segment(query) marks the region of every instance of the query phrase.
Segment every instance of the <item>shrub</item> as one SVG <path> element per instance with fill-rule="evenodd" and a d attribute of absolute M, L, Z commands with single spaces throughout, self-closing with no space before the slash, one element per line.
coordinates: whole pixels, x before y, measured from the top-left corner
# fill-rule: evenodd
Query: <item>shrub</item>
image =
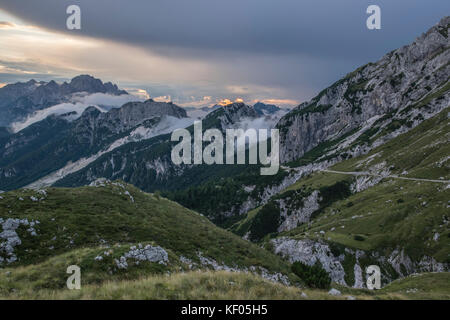
<path fill-rule="evenodd" d="M 331 284 L 331 279 L 327 272 L 323 268 L 319 262 L 312 266 L 307 265 L 301 262 L 294 262 L 292 265 L 292 271 L 300 278 L 310 287 L 322 289 L 328 289 Z"/>
<path fill-rule="evenodd" d="M 354 240 L 359 241 L 364 241 L 365 239 L 365 238 L 359 235 L 355 235 L 354 238 Z"/>
<path fill-rule="evenodd" d="M 348 181 L 337 181 L 334 185 L 322 187 L 320 189 L 320 195 L 323 199 L 320 201 L 321 207 L 326 207 L 332 204 L 333 202 L 347 198 L 351 195 L 350 184 Z"/>
<path fill-rule="evenodd" d="M 250 239 L 253 241 L 257 241 L 262 239 L 266 235 L 277 231 L 280 223 L 280 216 L 279 209 L 274 202 L 269 202 L 258 212 L 253 221 L 250 228 Z"/>

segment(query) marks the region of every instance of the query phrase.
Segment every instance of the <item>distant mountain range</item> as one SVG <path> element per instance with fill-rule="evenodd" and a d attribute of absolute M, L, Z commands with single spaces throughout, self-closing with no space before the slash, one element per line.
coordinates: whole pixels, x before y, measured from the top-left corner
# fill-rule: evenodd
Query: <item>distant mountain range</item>
<path fill-rule="evenodd" d="M 37 82 L 33 80 L 23 83 L 8 84 L 0 89 L 0 126 L 6 127 L 13 122 L 22 119 L 27 115 L 34 111 L 46 108 L 53 105 L 69 101 L 74 94 L 83 93 L 91 94 L 94 93 L 105 93 L 113 95 L 118 95 L 127 94 L 126 91 L 118 89 L 118 87 L 110 82 L 104 83 L 100 80 L 88 75 L 81 75 L 74 78 L 68 83 L 66 82 L 59 84 L 53 80 L 49 82 Z"/>
<path fill-rule="evenodd" d="M 217 104 L 216 104 L 212 106 L 201 107 L 203 108 L 191 107 L 185 107 L 185 109 L 191 117 L 196 118 L 202 118 L 207 114 L 213 111 L 222 107 L 224 106 Z M 273 115 L 280 111 L 282 109 L 274 105 L 269 104 L 265 104 L 261 102 L 259 102 L 255 104 L 254 103 L 253 107 L 257 113 L 261 116 L 268 115 Z"/>
<path fill-rule="evenodd" d="M 261 102 L 257 102 L 253 107 L 260 115 L 269 115 L 274 114 L 281 110 L 280 108 L 272 104 L 266 104 Z"/>

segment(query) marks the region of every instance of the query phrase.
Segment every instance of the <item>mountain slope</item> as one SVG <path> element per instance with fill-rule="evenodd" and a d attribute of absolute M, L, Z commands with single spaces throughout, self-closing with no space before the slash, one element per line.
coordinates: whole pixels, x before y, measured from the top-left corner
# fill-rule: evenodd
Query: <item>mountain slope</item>
<path fill-rule="evenodd" d="M 288 276 L 295 280 L 295 276 L 289 275 L 289 266 L 276 256 L 226 231 L 216 227 L 204 217 L 158 195 L 147 194 L 132 186 L 119 182 L 98 180 L 92 186 L 72 189 L 20 190 L 0 194 L 0 265 L 11 269 L 14 277 L 26 273 L 34 288 L 62 288 L 67 278 L 65 274 L 67 266 L 75 264 L 83 269 L 83 283 L 97 283 L 105 280 L 130 279 L 147 274 L 200 269 L 250 271 L 274 280 L 288 282 Z"/>
<path fill-rule="evenodd" d="M 227 211 L 220 209 L 224 215 L 234 215 L 232 221 L 237 221 L 239 215 L 247 213 L 254 215 L 253 209 L 268 202 L 275 195 L 306 174 L 323 169 L 338 162 L 364 154 L 417 126 L 425 120 L 433 117 L 449 105 L 450 95 L 449 39 L 447 31 L 449 27 L 450 17 L 445 17 L 435 26 L 421 36 L 413 43 L 391 52 L 383 57 L 380 61 L 362 66 L 320 93 L 310 101 L 302 104 L 288 113 L 276 124 L 280 132 L 280 160 L 286 164 L 280 170 L 281 179 L 268 183 L 253 176 L 255 183 L 248 184 L 252 179 L 249 173 L 245 180 L 238 176 L 230 177 L 231 180 L 244 181 L 234 192 L 240 196 Z M 188 196 L 193 204 L 200 201 L 206 195 L 202 190 L 205 186 L 199 186 L 199 190 L 192 190 Z M 177 201 L 183 201 L 182 197 L 176 196 Z M 197 208 L 203 213 L 208 213 L 202 208 Z M 268 221 L 268 225 L 277 225 Z M 219 201 L 218 208 L 223 204 Z"/>
<path fill-rule="evenodd" d="M 75 168 L 78 160 L 85 159 L 78 166 L 87 165 L 86 162 L 95 160 L 101 154 L 130 141 L 137 141 L 151 137 L 165 131 L 170 131 L 171 123 L 187 117 L 186 112 L 178 106 L 171 104 L 148 100 L 144 102 L 133 102 L 127 103 L 120 108 L 114 109 L 107 112 L 100 112 L 96 107 L 88 107 L 79 118 L 73 121 L 67 121 L 65 115 L 59 116 L 53 115 L 18 132 L 0 139 L 0 188 L 9 190 L 27 185 L 51 174 L 68 164 Z M 55 176 L 47 179 L 54 182 L 59 177 Z M 37 185 L 45 184 L 44 180 Z"/>
<path fill-rule="evenodd" d="M 281 162 L 289 162 L 297 159 L 322 143 L 336 140 L 345 135 L 352 133 L 351 138 L 332 146 L 336 157 L 344 152 L 355 155 L 365 152 L 371 148 L 367 140 L 372 137 L 374 145 L 379 145 L 401 133 L 406 131 L 439 112 L 448 105 L 449 95 L 450 54 L 448 32 L 450 25 L 450 17 L 445 17 L 436 25 L 409 45 L 393 51 L 384 56 L 380 61 L 362 66 L 320 93 L 309 102 L 300 105 L 281 119 L 277 126 L 280 130 L 281 148 Z M 326 150 L 331 154 L 331 150 Z"/>
<path fill-rule="evenodd" d="M 274 197 L 265 205 L 249 213 L 231 228 L 236 233 L 254 240 L 265 240 L 272 244 L 275 251 L 294 261 L 299 260 L 309 264 L 319 259 L 334 281 L 357 287 L 362 286 L 361 271 L 370 264 L 382 265 L 384 283 L 415 272 L 448 270 L 450 266 L 450 235 L 448 227 L 449 220 L 450 178 L 450 136 L 449 107 L 442 112 L 411 130 L 374 149 L 366 155 L 346 160 L 326 169 L 306 175 Z"/>
<path fill-rule="evenodd" d="M 62 186 L 78 186 L 87 184 L 99 177 L 105 177 L 111 179 L 119 179 L 129 182 L 146 191 L 180 189 L 188 187 L 199 182 L 205 182 L 216 177 L 227 176 L 230 172 L 237 173 L 243 172 L 248 167 L 244 165 L 240 166 L 206 165 L 174 165 L 171 159 L 171 148 L 178 142 L 170 142 L 170 134 L 164 134 L 153 138 L 125 145 L 105 154 L 87 167 L 59 180 L 55 185 Z M 253 108 L 242 103 L 235 103 L 215 110 L 206 116 L 202 122 L 202 130 L 217 128 L 223 132 L 228 128 L 235 126 L 243 119 L 254 119 L 259 116 Z M 192 133 L 194 129 L 192 125 L 186 128 Z"/>

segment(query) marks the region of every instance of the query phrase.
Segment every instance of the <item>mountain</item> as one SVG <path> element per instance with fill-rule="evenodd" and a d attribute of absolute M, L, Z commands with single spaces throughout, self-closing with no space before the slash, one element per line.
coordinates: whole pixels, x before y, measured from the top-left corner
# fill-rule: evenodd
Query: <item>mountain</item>
<path fill-rule="evenodd" d="M 84 134 L 92 129 L 103 134 L 106 132 L 117 134 L 133 128 L 141 124 L 146 120 L 154 118 L 170 117 L 174 117 L 179 119 L 188 117 L 185 110 L 171 103 L 157 102 L 150 99 L 144 102 L 130 102 L 125 104 L 119 108 L 114 108 L 107 112 L 102 112 L 93 106 L 86 109 L 78 120 L 74 122 L 75 136 Z"/>
<path fill-rule="evenodd" d="M 220 210 L 216 214 L 229 221 L 221 225 L 226 226 L 240 219 L 239 216 L 248 213 L 253 215 L 252 209 L 269 202 L 272 198 L 305 175 L 347 159 L 361 155 L 416 127 L 425 120 L 435 116 L 449 105 L 449 44 L 447 31 L 450 18 L 446 17 L 411 44 L 389 53 L 378 62 L 368 64 L 354 71 L 321 92 L 310 101 L 302 104 L 289 112 L 276 124 L 280 132 L 280 158 L 284 163 L 277 175 L 268 181 L 258 177 L 258 171 L 249 171 L 230 177 L 226 183 L 219 181 L 194 187 L 187 193 L 183 191 L 179 194 L 169 196 L 184 205 L 208 215 L 213 209 L 204 205 L 200 200 L 205 198 L 205 190 L 230 186 L 236 196 L 226 210 L 229 199 L 213 193 L 214 203 Z"/>
<path fill-rule="evenodd" d="M 360 299 L 399 298 L 407 299 L 422 298 L 435 298 L 444 299 L 448 297 L 448 273 L 415 275 L 395 282 L 374 293 L 363 290 L 339 287 L 343 295 L 333 296 L 325 291 L 303 287 L 302 280 L 290 271 L 290 263 L 262 248 L 215 226 L 204 217 L 156 194 L 149 194 L 123 182 L 100 179 L 88 186 L 70 189 L 52 188 L 36 190 L 23 189 L 0 194 L 0 265 L 2 269 L 0 276 L 0 298 L 93 298 L 128 297 L 136 299 L 152 298 L 156 299 L 245 298 L 273 299 L 278 298 L 303 299 L 346 299 L 350 296 Z M 66 270 L 69 265 L 78 265 L 82 271 L 82 290 L 66 290 L 67 275 Z"/>
<path fill-rule="evenodd" d="M 19 291 L 23 288 L 20 283 L 32 290 L 65 288 L 66 282 L 66 270 L 69 265 L 77 264 L 82 270 L 83 285 L 98 284 L 106 281 L 135 279 L 146 275 L 163 274 L 194 270 L 219 270 L 251 272 L 270 280 L 282 283 L 294 283 L 299 279 L 290 272 L 288 264 L 278 257 L 259 247 L 215 226 L 204 217 L 156 194 L 147 194 L 132 186 L 119 181 L 112 182 L 102 178 L 85 187 L 70 189 L 51 188 L 36 190 L 22 189 L 0 194 L 0 226 L 3 231 L 0 235 L 0 267 L 12 270 L 9 284 L 3 283 L 3 271 L 0 289 L 0 295 L 11 293 L 12 285 Z"/>
<path fill-rule="evenodd" d="M 0 138 L 2 138 L 7 136 L 11 134 L 8 128 L 4 127 L 0 127 Z"/>
<path fill-rule="evenodd" d="M 169 142 L 169 135 L 125 145 L 103 155 L 82 169 L 63 176 L 54 183 L 58 186 L 78 186 L 87 184 L 99 177 L 124 180 L 147 191 L 162 190 L 166 196 L 206 215 L 214 222 L 228 227 L 251 210 L 267 203 L 276 195 L 307 173 L 359 155 L 366 154 L 371 150 L 412 129 L 439 113 L 449 104 L 449 90 L 448 39 L 443 31 L 448 24 L 449 18 L 445 18 L 411 44 L 391 52 L 375 63 L 368 64 L 350 73 L 314 98 L 287 113 L 277 124 L 281 138 L 280 159 L 288 165 L 280 169 L 276 176 L 262 178 L 259 174 L 259 166 L 250 165 L 232 166 L 209 165 L 192 166 L 186 165 L 174 166 L 170 157 L 170 150 L 174 144 Z M 236 103 L 211 111 L 203 120 L 203 129 L 235 127 L 243 124 L 242 119 L 256 119 L 261 118 L 256 109 L 241 103 Z"/>
<path fill-rule="evenodd" d="M 254 241 L 266 241 L 272 244 L 275 253 L 281 254 L 292 261 L 301 261 L 308 264 L 320 261 L 334 281 L 351 286 L 363 287 L 361 272 L 371 263 L 382 267 L 383 282 L 387 283 L 397 278 L 420 272 L 441 272 L 450 270 L 449 229 L 448 211 L 450 195 L 449 139 L 450 125 L 448 120 L 449 106 L 437 115 L 425 121 L 413 129 L 374 149 L 366 155 L 353 158 L 313 173 L 307 173 L 300 179 L 272 198 L 264 205 L 248 213 L 245 218 L 231 227 L 234 232 Z"/>
<path fill-rule="evenodd" d="M 249 168 L 245 165 L 235 166 L 211 165 L 174 165 L 171 159 L 171 151 L 176 142 L 170 141 L 170 134 L 162 134 L 145 140 L 125 144 L 103 155 L 87 166 L 62 178 L 55 183 L 56 186 L 74 187 L 88 184 L 97 178 L 104 177 L 111 179 L 120 179 L 130 183 L 146 191 L 184 189 L 197 184 L 243 172 Z M 228 128 L 239 126 L 240 121 L 244 119 L 255 119 L 259 116 L 253 108 L 243 103 L 234 103 L 220 108 L 208 114 L 202 121 L 202 130 L 216 128 L 224 132 Z M 193 126 L 186 126 L 189 131 L 193 133 Z M 255 170 L 260 166 L 252 165 Z"/>
<path fill-rule="evenodd" d="M 388 53 L 380 61 L 362 66 L 320 93 L 310 101 L 302 104 L 283 117 L 277 125 L 280 130 L 281 148 L 280 153 L 281 161 L 285 163 L 298 159 L 322 143 L 335 141 L 333 148 L 355 155 L 370 149 L 365 140 L 372 139 L 374 145 L 381 144 L 419 124 L 423 120 L 431 117 L 449 105 L 449 91 L 450 57 L 448 32 L 450 17 L 445 17 L 440 22 L 418 38 L 413 43 Z M 342 136 L 351 135 L 352 140 L 338 141 Z"/>
<path fill-rule="evenodd" d="M 277 125 L 280 130 L 281 142 L 280 157 L 287 164 L 284 168 L 289 173 L 275 194 L 261 193 L 248 199 L 239 206 L 245 214 L 229 228 L 245 238 L 273 248 L 273 252 L 281 255 L 292 262 L 299 261 L 309 265 L 319 262 L 335 282 L 357 288 L 364 288 L 363 274 L 368 265 L 378 265 L 381 269 L 383 284 L 418 272 L 441 272 L 450 270 L 448 222 L 448 206 L 450 178 L 449 155 L 449 76 L 450 72 L 448 30 L 450 26 L 450 17 L 446 17 L 411 44 L 389 53 L 379 61 L 359 68 L 320 93 L 310 101 L 302 104 L 283 117 Z M 273 186 L 259 187 L 263 190 L 273 190 Z"/>
<path fill-rule="evenodd" d="M 200 109 L 207 112 L 208 112 L 218 109 L 224 106 L 216 104 L 215 105 L 208 107 L 204 107 Z"/>
<path fill-rule="evenodd" d="M 0 88 L 0 126 L 7 126 L 14 121 L 18 121 L 34 111 L 42 109 L 64 102 L 68 102 L 73 95 L 82 93 L 86 94 L 101 93 L 116 95 L 128 94 L 127 92 L 119 89 L 116 85 L 110 82 L 104 83 L 100 80 L 88 75 L 81 75 L 74 78 L 68 83 L 66 82 L 59 84 L 54 81 L 46 82 L 38 82 L 31 80 L 25 83 L 20 83 L 10 84 Z"/>
<path fill-rule="evenodd" d="M 16 133 L 0 138 L 0 188 L 8 190 L 24 186 L 36 181 L 69 165 L 73 171 L 76 166 L 81 168 L 94 160 L 102 154 L 129 142 L 143 140 L 162 133 L 167 133 L 177 127 L 178 121 L 184 121 L 188 124 L 185 110 L 171 103 L 154 102 L 152 99 L 144 102 L 132 102 L 104 113 L 93 107 L 88 107 L 79 118 L 73 121 L 68 121 L 64 115 L 60 116 L 53 115 Z M 58 176 L 50 178 L 56 182 Z"/>
<path fill-rule="evenodd" d="M 276 113 L 281 110 L 280 108 L 274 105 L 270 104 L 266 104 L 261 102 L 257 102 L 253 107 L 259 115 L 268 115 Z"/>

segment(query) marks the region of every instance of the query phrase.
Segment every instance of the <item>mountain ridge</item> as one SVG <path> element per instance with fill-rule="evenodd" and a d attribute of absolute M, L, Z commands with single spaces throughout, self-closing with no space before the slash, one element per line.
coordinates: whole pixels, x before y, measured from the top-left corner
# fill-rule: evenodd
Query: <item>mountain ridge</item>
<path fill-rule="evenodd" d="M 65 82 L 59 84 L 53 80 L 46 82 L 37 82 L 33 79 L 25 83 L 21 82 L 7 85 L 0 89 L 0 126 L 6 126 L 14 122 L 22 119 L 34 111 L 46 108 L 56 104 L 69 101 L 72 94 L 85 93 L 91 94 L 94 93 L 103 93 L 115 95 L 120 95 L 129 94 L 124 90 L 120 90 L 116 85 L 109 82 L 104 83 L 100 80 L 89 75 L 80 75 L 73 78 L 69 83 Z"/>

